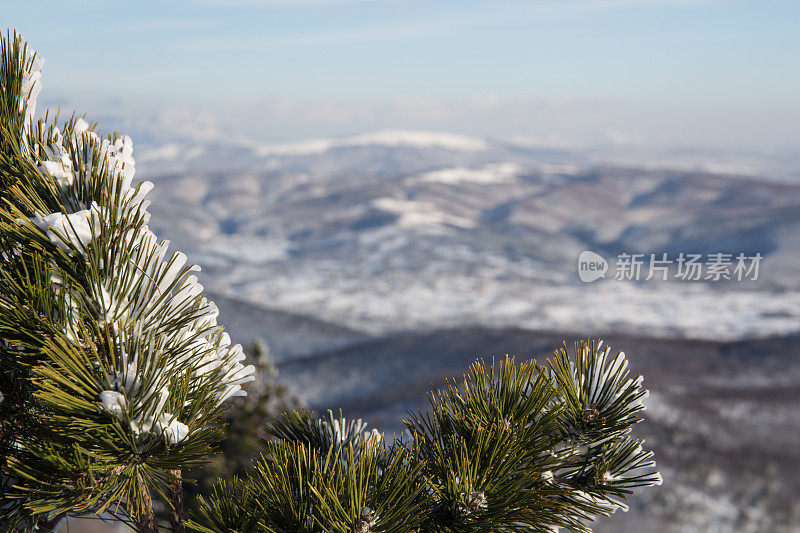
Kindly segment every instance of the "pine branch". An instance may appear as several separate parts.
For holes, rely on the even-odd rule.
[[[170,510],[170,524],[172,533],[184,533],[185,529],[185,523],[186,519],[184,505],[184,499],[183,482],[180,470],[172,470]]]
[[[380,433],[367,431],[363,421],[350,421],[329,411],[322,419],[310,411],[288,412],[266,428],[277,440],[263,441],[263,451],[246,478],[217,486],[210,498],[203,501],[189,526],[199,531],[336,532],[527,532],[557,530],[590,531],[590,524],[618,509],[626,509],[625,500],[637,488],[660,484],[651,453],[642,449],[643,442],[629,436],[632,425],[639,421],[646,392],[641,389],[641,378],[629,379],[624,353],[611,359],[609,349],[591,341],[577,343],[571,355],[564,347],[545,367],[532,362],[518,364],[511,358],[472,365],[461,383],[453,381],[430,395],[430,410],[411,413],[406,423],[411,439],[387,444]],[[255,509],[259,524],[242,521],[241,515]]]
[[[137,515],[135,522],[138,533],[158,533],[159,529],[153,509],[152,500],[147,484],[140,477],[140,483],[141,491],[139,497],[142,510]]]
[[[219,420],[226,400],[244,394],[241,385],[253,379],[254,367],[241,364],[244,354],[217,323],[218,308],[206,298],[184,253],[168,253],[168,242],[158,240],[149,228],[146,196],[154,186],[148,182],[133,183],[135,168],[131,138],[117,133],[101,135],[83,118],[74,116],[57,125],[59,116],[36,119],[36,99],[41,88],[41,61],[16,33],[0,38],[0,337],[1,393],[14,424],[3,418],[1,443],[4,490],[0,497],[1,521],[32,528],[54,514],[110,513],[143,529],[156,531],[152,500],[177,504],[182,496],[175,489],[174,474],[201,463],[222,435]],[[181,505],[174,505],[176,529],[182,528]]]

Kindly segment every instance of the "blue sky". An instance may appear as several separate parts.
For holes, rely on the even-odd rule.
[[[228,117],[246,134],[276,139],[389,127],[413,127],[458,130],[466,133],[584,143],[618,139],[622,141],[699,144],[726,147],[793,148],[800,133],[800,3],[792,1],[656,0],[423,1],[407,0],[224,0],[153,2],[0,1],[0,26],[17,28],[46,59],[44,101],[78,105],[91,114],[94,107],[125,106],[193,107],[211,116]]]

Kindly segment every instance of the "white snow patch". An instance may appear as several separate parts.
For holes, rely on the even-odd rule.
[[[421,174],[418,179],[425,182],[435,182],[447,184],[459,184],[463,183],[484,184],[510,184],[516,182],[516,176],[521,172],[521,167],[514,163],[502,163],[500,164],[493,164],[478,168],[459,167],[442,169]]]
[[[467,229],[474,228],[475,224],[472,220],[443,212],[432,202],[406,200],[389,197],[381,197],[369,202],[373,207],[399,215],[398,225],[403,227],[436,226],[449,225]]]
[[[438,132],[407,130],[384,130],[375,132],[340,138],[319,138],[287,143],[264,144],[253,149],[258,156],[279,155],[303,155],[320,154],[335,148],[365,146],[388,146],[393,147],[406,146],[427,148],[431,147],[472,152],[486,150],[489,146],[485,140],[470,136]]]

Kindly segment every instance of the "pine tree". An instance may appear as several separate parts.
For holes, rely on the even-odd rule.
[[[147,226],[149,181],[135,184],[131,138],[115,133],[104,137],[82,117],[71,116],[58,127],[58,116],[36,119],[36,98],[40,90],[41,62],[17,34],[6,34],[0,46],[0,448],[0,524],[6,530],[53,530],[62,517],[93,513],[124,522],[144,533],[191,528],[204,533],[487,532],[588,531],[592,522],[621,508],[634,489],[661,483],[650,452],[630,433],[643,408],[642,377],[630,378],[625,355],[593,341],[578,342],[570,355],[565,344],[548,363],[476,362],[462,379],[430,394],[430,410],[409,413],[405,435],[390,437],[329,411],[323,418],[288,403],[269,404],[286,393],[271,380],[257,382],[251,402],[235,404],[236,410],[223,419],[226,401],[244,394],[241,386],[255,378],[256,369],[216,322],[218,310],[206,297],[184,253],[168,251]],[[199,473],[201,493],[216,478],[187,521],[184,503],[186,472]],[[197,470],[214,450],[225,454],[203,470]],[[263,421],[277,408],[287,412],[262,428]],[[268,376],[268,361],[262,357],[259,374]],[[240,466],[258,451],[249,468]]]
[[[117,134],[101,137],[85,119],[73,116],[57,127],[58,117],[34,120],[42,63],[16,34],[4,37],[0,51],[0,352],[3,371],[0,446],[2,453],[2,523],[7,527],[43,527],[66,515],[88,512],[108,513],[144,531],[157,531],[153,502],[155,498],[170,507],[172,523],[182,521],[181,472],[201,461],[221,435],[219,420],[225,400],[243,393],[240,385],[253,379],[254,367],[242,365],[243,352],[216,323],[217,307],[203,296],[203,290],[182,252],[168,253],[168,241],[159,241],[149,228],[146,195],[153,185],[145,181],[133,186],[134,168],[131,138]]]

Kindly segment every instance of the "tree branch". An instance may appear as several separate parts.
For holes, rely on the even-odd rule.
[[[141,474],[139,474],[140,483],[141,483],[142,512],[137,518],[137,531],[140,533],[158,533],[158,527],[153,508],[151,495]]]
[[[173,477],[172,486],[170,521],[171,529],[172,533],[185,533],[185,514],[183,492],[183,488],[181,476],[181,469],[170,471]]]

